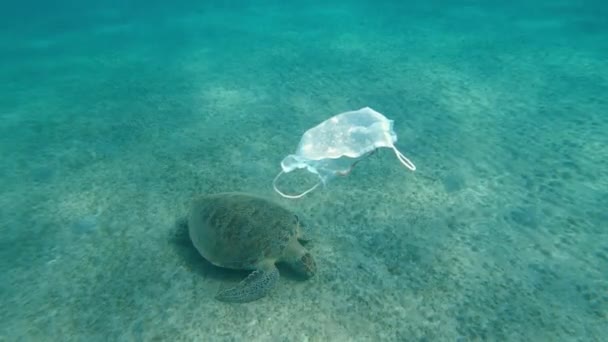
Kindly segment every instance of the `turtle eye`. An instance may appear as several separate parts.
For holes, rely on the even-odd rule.
[[[294,214],[294,224],[298,225],[303,228],[305,228],[305,224],[301,221],[300,222],[299,216]]]

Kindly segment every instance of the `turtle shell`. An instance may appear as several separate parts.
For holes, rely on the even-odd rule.
[[[267,199],[244,193],[232,192],[234,193],[221,193],[201,196],[194,199],[191,206],[188,221],[189,235],[195,247],[203,257],[216,266],[237,269],[254,269],[261,260],[269,259],[274,262],[280,260],[291,239],[296,237],[298,233],[298,220],[296,215],[289,210]]]

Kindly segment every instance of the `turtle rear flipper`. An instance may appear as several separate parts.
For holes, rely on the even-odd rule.
[[[235,286],[221,291],[217,294],[216,299],[226,302],[235,302],[240,303],[249,302],[264,297],[276,284],[279,278],[279,270],[272,264],[259,269],[257,269],[250,274],[243,280]]]

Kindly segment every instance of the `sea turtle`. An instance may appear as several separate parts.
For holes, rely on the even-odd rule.
[[[276,284],[279,278],[279,272],[275,265],[278,261],[290,265],[292,269],[306,278],[313,276],[316,271],[316,265],[310,253],[300,243],[307,240],[303,234],[300,220],[293,212],[267,199],[246,193],[232,192],[197,196],[192,202],[188,219],[188,230],[191,241],[201,255],[211,263],[217,266],[234,269],[254,270],[247,277],[235,286],[220,291],[215,298],[228,302],[248,302],[264,297]]]

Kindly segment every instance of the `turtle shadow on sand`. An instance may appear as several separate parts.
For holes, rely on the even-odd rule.
[[[214,265],[201,256],[191,241],[188,230],[187,218],[185,216],[176,219],[170,233],[169,240],[170,244],[176,253],[188,270],[196,274],[203,280],[209,278],[225,283],[235,283],[240,281],[248,275],[251,271],[225,268]],[[302,276],[298,274],[289,267],[278,262],[277,266],[281,275],[290,280],[301,280]]]

